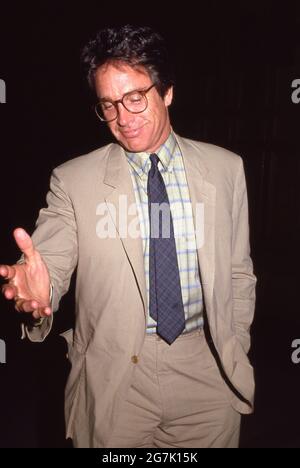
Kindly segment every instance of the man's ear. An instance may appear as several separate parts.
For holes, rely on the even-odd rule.
[[[173,86],[171,86],[167,91],[164,97],[164,102],[167,108],[168,107],[171,105],[171,104],[173,100]]]

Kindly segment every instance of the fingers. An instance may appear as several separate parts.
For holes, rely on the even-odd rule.
[[[15,307],[18,312],[33,313],[34,318],[38,318],[50,316],[52,314],[52,310],[50,306],[41,306],[37,301],[33,300],[27,300],[19,298],[18,299],[17,290],[15,286],[10,284],[6,284],[2,286],[2,292],[7,300],[15,300]]]
[[[10,300],[14,299],[17,295],[17,289],[14,285],[10,284],[6,284],[2,286],[2,292],[6,299]]]
[[[46,306],[46,307],[40,305],[37,301],[32,300],[28,300],[18,299],[16,301],[15,307],[18,312],[32,313],[33,317],[36,318],[47,317],[51,315],[52,311],[50,306]]]
[[[6,280],[11,280],[15,277],[16,271],[14,267],[12,266],[5,265],[1,265],[0,268],[0,276],[1,276]]]
[[[19,248],[25,256],[27,260],[30,260],[34,255],[36,251],[35,250],[31,238],[24,229],[20,228],[16,228],[18,229],[15,229],[13,234],[16,242]]]
[[[33,312],[33,314],[32,314],[35,319],[43,318],[45,317],[49,317],[52,313],[51,308],[49,307],[45,308],[40,308]]]

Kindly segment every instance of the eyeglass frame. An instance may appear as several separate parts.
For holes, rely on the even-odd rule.
[[[156,86],[154,82],[150,87],[144,90],[140,90],[138,89],[130,91],[124,94],[121,99],[113,101],[114,100],[105,99],[101,99],[96,105],[95,103],[94,109],[98,118],[99,118],[101,122],[104,122],[109,123],[117,119],[119,114],[118,104],[122,104],[125,109],[129,112],[133,114],[138,114],[144,112],[148,107],[148,100],[146,95],[152,88]],[[130,111],[125,105],[123,101],[128,95],[139,92],[141,94],[143,98],[145,98],[146,103],[146,107],[142,111],[134,112]],[[107,102],[111,103],[114,107],[116,111],[116,117],[112,119],[108,120],[105,119],[100,116],[98,111],[97,106],[103,102]]]

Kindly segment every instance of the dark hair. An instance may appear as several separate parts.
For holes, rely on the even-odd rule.
[[[119,27],[110,27],[100,30],[94,39],[90,40],[87,45],[83,48],[81,57],[82,63],[90,86],[94,92],[95,88],[94,76],[96,71],[101,65],[111,62],[125,62],[134,68],[140,66],[145,68],[156,87],[161,97],[164,97],[167,91],[174,83],[173,74],[170,63],[167,49],[163,38],[150,27],[135,27],[131,25],[127,25]]]

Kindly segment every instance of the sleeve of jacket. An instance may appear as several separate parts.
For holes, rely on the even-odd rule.
[[[247,354],[250,348],[250,327],[253,320],[255,305],[255,294],[256,278],[253,272],[253,264],[250,255],[249,226],[248,209],[248,203],[246,183],[243,162],[240,158],[240,163],[236,177],[234,190],[233,205],[233,226],[232,249],[232,274],[233,296],[233,306],[234,322],[236,334]]]
[[[72,274],[77,264],[78,256],[77,229],[74,211],[71,199],[68,195],[61,177],[59,175],[59,168],[52,173],[50,184],[50,189],[47,195],[47,208],[43,208],[40,212],[32,238],[35,247],[39,252],[47,265],[49,271],[52,287],[52,303],[53,313],[58,310],[60,300],[64,294],[68,291]],[[49,333],[51,329],[53,320],[53,315],[37,323],[23,326],[23,336],[25,335],[32,341],[43,341]]]

